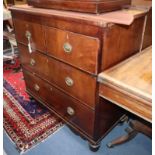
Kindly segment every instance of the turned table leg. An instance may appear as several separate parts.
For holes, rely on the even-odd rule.
[[[142,133],[151,138],[152,136],[152,128],[137,120],[133,120],[129,122],[129,126],[131,127],[125,129],[125,130],[127,133],[128,134],[119,137],[115,139],[106,145],[110,148],[111,148],[115,146],[126,142],[132,139],[136,136],[138,132]]]
[[[149,126],[137,120],[133,120],[129,122],[129,126],[134,129],[138,132],[139,132],[151,138],[152,138],[152,127]]]
[[[106,145],[110,148],[111,148],[115,146],[126,142],[132,139],[137,135],[137,131],[133,129],[129,128],[126,129],[127,134],[119,137],[114,140]]]

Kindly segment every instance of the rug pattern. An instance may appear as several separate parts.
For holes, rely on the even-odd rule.
[[[8,62],[6,62],[3,66],[3,96],[4,100],[3,113],[3,125],[6,132],[14,143],[16,144],[17,148],[20,152],[24,152],[29,149],[33,147],[40,142],[44,140],[50,135],[60,128],[63,124],[61,120],[56,116],[52,113],[49,112],[49,110],[34,99],[30,98],[30,96],[26,93],[25,89],[26,89],[22,71],[20,65],[18,58],[13,65]]]

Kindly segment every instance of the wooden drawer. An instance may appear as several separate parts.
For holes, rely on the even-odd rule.
[[[54,110],[59,114],[65,119],[69,121],[77,127],[83,130],[90,136],[94,135],[93,134],[94,115],[94,112],[88,108],[84,106],[80,103],[78,102],[74,99],[66,95],[65,94],[54,87],[48,84],[47,83],[36,76],[25,70],[24,71],[24,76],[28,92],[38,99],[43,101],[46,105]]]
[[[61,88],[67,93],[73,97],[85,103],[89,106],[93,108],[95,107],[95,103],[96,85],[96,77],[93,77],[88,74],[81,71],[63,63],[52,58],[48,58],[48,76],[47,78],[50,82],[55,84]]]
[[[28,47],[23,45],[19,43],[18,44],[18,48],[20,52],[20,59],[22,66],[28,70],[29,70],[38,74],[44,78],[46,78],[48,73],[47,58],[45,55],[38,53],[40,52],[34,51],[30,54],[28,51]]]
[[[70,32],[61,30],[59,29],[48,27],[47,26],[46,30],[47,52],[48,54],[61,60],[68,63],[85,71],[88,72],[95,74],[97,74],[97,66],[99,47],[99,39],[82,35],[75,33]]]
[[[63,63],[52,58],[48,58],[47,56],[35,51],[30,54],[27,47],[21,44],[17,44],[20,52],[20,59],[23,67],[32,72],[36,73],[41,77],[54,84],[73,97],[74,97],[91,107],[94,108],[95,104],[95,100],[96,82],[96,78],[91,76],[88,74],[80,71],[70,66]]]
[[[42,52],[45,52],[45,41],[44,30],[44,26],[43,26],[39,24],[34,23],[25,21],[23,20],[13,19],[15,29],[16,37],[17,41],[26,45],[28,45],[30,43],[32,50],[33,51],[37,50],[36,49]]]

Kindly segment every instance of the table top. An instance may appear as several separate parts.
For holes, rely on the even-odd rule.
[[[140,8],[133,8],[120,10],[111,12],[98,14],[82,13],[70,11],[66,11],[50,9],[36,8],[31,6],[25,5],[16,5],[10,8],[10,9],[14,11],[14,10],[19,11],[24,11],[24,12],[38,15],[47,16],[51,16],[62,17],[64,18],[77,20],[78,22],[83,21],[93,25],[95,25],[103,27],[108,23],[114,23],[119,24],[128,25],[132,24],[135,19],[139,17],[144,16],[148,11],[148,7],[139,9]]]
[[[137,97],[144,102],[143,106],[147,105],[148,106],[152,108],[152,47],[149,47],[137,54],[124,61],[113,67],[99,74],[98,79],[99,82],[106,85],[113,86],[114,89],[118,91],[119,90],[120,92],[120,90],[125,94],[130,94],[130,98],[131,96],[134,99],[133,95]],[[120,107],[121,105],[123,103],[120,103]],[[131,107],[126,107],[129,108],[133,108]],[[134,111],[134,108],[131,110]],[[104,96],[103,92],[102,95],[103,96]],[[127,105],[126,105],[124,106],[129,106]]]

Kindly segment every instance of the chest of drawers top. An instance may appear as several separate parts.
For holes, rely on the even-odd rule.
[[[126,25],[130,25],[133,23],[134,19],[139,18],[139,17],[144,15],[149,10],[145,9],[137,9],[129,8],[125,10],[121,10],[105,13],[100,14],[82,13],[75,12],[69,11],[65,11],[49,9],[36,8],[26,5],[18,5],[11,8],[12,14],[14,17],[18,18],[25,19],[42,24],[46,25],[51,26],[57,27],[58,26],[58,22],[56,26],[55,20],[56,21],[60,21],[61,20],[65,21],[76,22],[76,24],[82,24],[94,26],[105,27],[110,23],[121,24]],[[51,24],[50,20],[52,17],[53,22]],[[22,12],[24,14],[18,14],[18,12]],[[62,27],[62,28],[66,25],[61,25]]]

